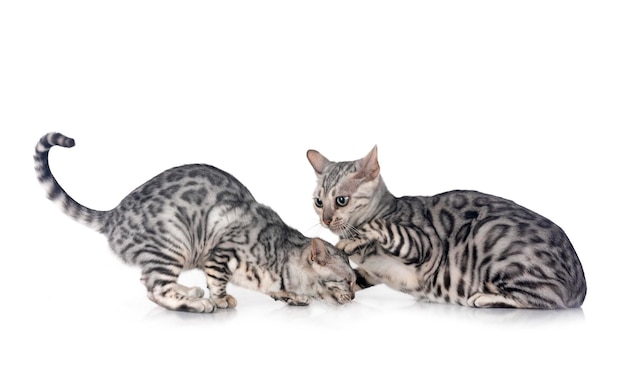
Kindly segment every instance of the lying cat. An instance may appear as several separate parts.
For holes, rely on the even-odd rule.
[[[109,211],[92,210],[76,202],[60,186],[50,171],[48,160],[49,150],[55,145],[74,147],[74,140],[58,133],[49,133],[41,138],[36,147],[35,163],[38,179],[47,191],[48,198],[59,205],[67,215],[107,236],[111,249],[125,262],[139,266],[142,272],[141,282],[146,286],[149,299],[166,309],[199,312],[212,312],[217,308],[234,308],[238,302],[225,291],[228,282],[264,293],[292,305],[307,305],[312,298],[342,304],[354,299],[355,275],[345,255],[329,244],[317,238],[310,239],[285,224],[275,212],[268,207],[257,203],[248,189],[230,174],[208,165],[187,165],[170,169],[158,175],[133,191],[115,208]],[[195,268],[203,270],[206,275],[209,298],[203,298],[204,291],[199,287],[189,288],[176,282],[182,271]]]
[[[546,309],[580,307],[586,295],[586,282],[582,266],[572,245],[562,229],[547,219],[509,200],[473,191],[451,191],[431,197],[394,197],[387,189],[381,177],[376,146],[368,155],[359,160],[347,162],[332,162],[315,150],[309,150],[307,156],[318,178],[314,196],[314,205],[322,224],[341,237],[337,247],[349,254],[352,261],[357,264],[357,284],[360,289],[379,283],[412,295],[420,300],[477,307],[541,308]]]

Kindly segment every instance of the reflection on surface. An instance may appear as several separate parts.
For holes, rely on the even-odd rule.
[[[574,321],[581,322],[585,320],[583,309],[581,308],[554,310],[510,309],[512,308],[489,308],[483,309],[452,305],[417,303],[413,306],[415,310],[432,316],[457,318],[469,320],[474,320],[482,322],[503,323],[526,323],[530,322],[535,323],[540,323],[569,322]]]
[[[382,312],[388,315],[392,315],[422,319],[447,320],[458,320],[513,324],[518,323],[541,323],[584,322],[585,318],[583,308],[552,310],[515,309],[507,308],[476,308],[456,305],[419,302],[409,295],[399,293],[383,286],[377,286],[358,293],[354,303],[361,304],[369,308],[371,312]]]
[[[273,300],[265,295],[245,290],[235,289],[230,292],[239,300],[237,308],[228,310],[218,310],[214,313],[204,314],[170,311],[155,305],[145,316],[145,320],[171,323],[202,324],[240,320],[246,323],[250,320],[257,321],[298,323],[318,325],[366,325],[371,322],[395,322],[424,324],[457,322],[490,325],[558,325],[585,322],[585,316],[582,308],[558,310],[534,310],[501,308],[495,309],[481,309],[455,305],[424,303],[419,302],[409,296],[396,292],[384,287],[359,292],[353,302],[342,306],[315,301],[308,306],[291,306]]]
[[[210,322],[227,321],[236,317],[237,309],[232,309],[218,310],[212,313],[199,313],[176,311],[172,311],[156,305],[145,315],[144,319],[163,322],[177,322],[184,321],[185,323],[194,322],[199,322],[203,323]]]

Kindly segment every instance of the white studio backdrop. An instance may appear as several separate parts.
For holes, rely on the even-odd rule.
[[[179,2],[151,1],[70,2],[7,1],[0,4],[0,125],[5,143],[1,153],[3,214],[2,353],[6,360],[0,375],[2,385],[64,381],[69,384],[238,382],[403,384],[463,382],[467,384],[538,384],[609,380],[620,383],[619,360],[607,350],[623,345],[622,279],[626,257],[622,247],[624,154],[621,134],[626,126],[626,46],[625,7],[619,2],[545,1],[537,2],[287,1]],[[489,311],[450,306],[420,304],[383,286],[358,293],[354,303],[340,308],[317,303],[305,309],[285,307],[260,294],[232,288],[239,301],[238,310],[208,315],[179,314],[159,309],[146,298],[136,268],[126,266],[108,251],[105,238],[67,218],[45,198],[33,172],[32,156],[37,140],[48,131],[58,131],[76,139],[76,148],[52,150],[49,161],[56,178],[77,201],[96,209],[110,209],[133,189],[164,169],[187,163],[210,163],[238,177],[260,201],[276,210],[286,222],[309,236],[337,239],[320,227],[311,203],[316,179],[304,153],[313,147],[332,160],[359,159],[377,144],[382,175],[395,195],[430,195],[452,189],[475,189],[509,198],[553,220],[565,230],[577,250],[587,275],[589,294],[582,309],[561,312]],[[202,285],[202,276],[189,273],[182,279]]]

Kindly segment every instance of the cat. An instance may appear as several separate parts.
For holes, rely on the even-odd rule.
[[[357,290],[381,283],[426,302],[449,303],[474,307],[502,307],[547,309],[574,308],[582,305],[587,291],[584,272],[576,252],[563,230],[548,219],[506,199],[474,191],[455,190],[430,197],[395,197],[388,190],[380,174],[377,150],[375,146],[364,158],[355,161],[331,162],[316,150],[308,150],[307,157],[317,176],[317,186],[314,192],[314,207],[323,225],[339,236],[337,247],[347,253],[357,266]]]
[[[291,305],[308,305],[312,298],[339,304],[349,303],[354,297],[356,277],[346,255],[330,244],[318,238],[309,239],[296,230],[286,225],[272,209],[257,202],[247,188],[233,176],[215,167],[202,164],[185,165],[167,170],[138,187],[109,212],[90,209],[78,203],[65,192],[52,174],[48,162],[49,150],[56,145],[68,148],[74,146],[74,140],[59,133],[47,133],[37,144],[34,159],[38,179],[46,190],[48,198],[60,206],[64,212],[72,218],[106,235],[111,248],[124,262],[141,267],[141,280],[147,289],[149,299],[166,309],[194,312],[212,312],[217,309],[234,308],[238,301],[225,291],[228,283],[259,291]],[[177,283],[181,271],[200,268],[205,273],[209,297],[205,299],[203,290],[198,287],[190,288]]]

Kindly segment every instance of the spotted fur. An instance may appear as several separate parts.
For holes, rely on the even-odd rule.
[[[168,309],[197,312],[212,312],[217,308],[231,308],[236,306],[236,299],[226,292],[227,282],[256,290],[293,305],[306,305],[314,298],[343,305],[353,299],[355,275],[344,253],[320,239],[309,239],[296,230],[286,225],[272,209],[257,202],[247,188],[231,175],[212,166],[200,164],[180,166],[163,172],[131,192],[117,207],[109,211],[92,210],[78,203],[63,190],[52,174],[48,162],[49,150],[54,146],[73,147],[74,140],[58,133],[48,133],[38,142],[34,158],[37,176],[47,193],[48,198],[60,206],[67,215],[105,235],[112,250],[125,262],[142,268],[141,282],[146,286],[149,299]],[[209,296],[205,298],[202,288],[189,288],[177,283],[178,276],[187,269],[199,269],[205,272]]]
[[[425,301],[477,307],[503,307],[548,309],[580,307],[586,295],[586,282],[582,266],[572,245],[563,230],[548,219],[509,200],[475,191],[452,191],[429,197],[395,197],[387,189],[380,175],[376,147],[361,160],[346,162],[331,162],[318,152],[310,149],[307,155],[318,177],[318,184],[314,194],[315,208],[323,225],[341,237],[337,247],[349,254],[352,261],[357,264],[357,285],[362,288],[381,283]]]

